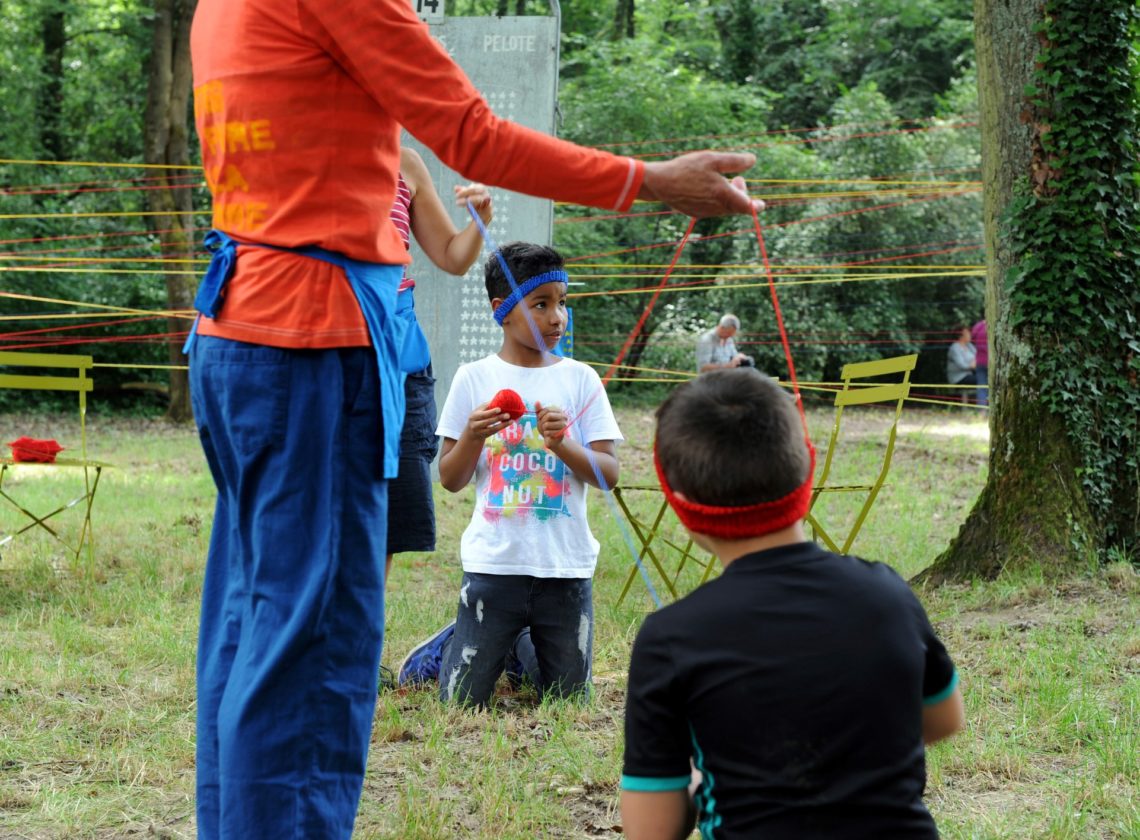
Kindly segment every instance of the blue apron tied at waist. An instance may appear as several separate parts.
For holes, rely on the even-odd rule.
[[[414,288],[409,288],[398,293],[396,305],[396,316],[407,323],[407,330],[400,354],[399,364],[401,371],[407,374],[417,373],[426,369],[430,363],[430,350],[426,337],[415,315],[414,302]]]
[[[194,305],[198,313],[182,352],[189,353],[193,346],[201,316],[216,317],[222,306],[224,291],[235,270],[238,245],[248,245],[293,253],[327,262],[343,269],[363,314],[376,355],[380,386],[383,427],[383,478],[394,478],[398,472],[400,435],[405,413],[404,373],[401,369],[401,358],[409,328],[408,317],[397,314],[397,290],[402,267],[353,260],[342,254],[312,246],[290,248],[259,243],[239,242],[220,231],[212,230],[205,236],[205,246],[212,252],[211,261],[196,294]]]
[[[193,306],[198,311],[182,350],[183,354],[189,354],[194,344],[200,319],[203,315],[215,319],[222,306],[224,290],[234,272],[236,265],[236,242],[221,231],[212,228],[204,237],[204,246],[211,254],[211,260],[197,291]]]

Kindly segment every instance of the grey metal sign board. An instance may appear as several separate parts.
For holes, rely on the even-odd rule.
[[[554,132],[557,77],[558,22],[555,17],[448,18],[429,28],[479,89],[493,111],[499,116],[549,134]],[[412,240],[413,262],[407,273],[415,280],[416,312],[431,345],[437,405],[441,407],[458,366],[498,351],[501,343],[501,329],[493,321],[483,282],[482,263],[488,252],[460,279],[437,269]],[[494,217],[488,231],[497,244],[520,240],[549,244],[552,240],[553,202],[492,188]],[[465,211],[453,205],[453,186],[469,182],[441,164],[430,151],[405,133],[403,140],[422,155],[442,200],[449,207],[456,226],[461,229],[471,220]]]

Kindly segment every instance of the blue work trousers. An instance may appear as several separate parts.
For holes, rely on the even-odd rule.
[[[197,829],[200,840],[347,840],[351,835],[365,770],[382,642],[387,486],[382,474],[382,411],[376,357],[372,348],[291,351],[200,335],[192,352],[190,369],[194,409],[201,441],[218,493],[203,592],[197,668]]]

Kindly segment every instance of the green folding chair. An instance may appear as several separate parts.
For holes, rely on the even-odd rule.
[[[821,474],[814,483],[811,505],[806,521],[815,538],[822,541],[830,551],[842,554],[847,553],[857,536],[889,472],[897,434],[897,427],[910,387],[910,375],[917,361],[917,354],[868,362],[854,363],[844,366],[841,373],[843,384],[835,399],[836,413]],[[878,474],[870,484],[828,484],[839,435],[844,407],[894,402],[895,408],[888,434],[888,442]],[[833,493],[866,493],[865,498],[847,535],[834,536],[824,527],[815,511],[816,503],[822,495]],[[860,382],[872,378],[902,374],[902,381],[894,383]]]
[[[664,589],[672,600],[676,600],[682,592],[682,574],[689,563],[695,564],[699,573],[698,586],[707,581],[713,574],[717,564],[715,558],[703,551],[689,537],[683,545],[670,539],[665,535],[663,526],[667,524],[666,515],[673,517],[663,493],[659,485],[615,487],[613,491],[614,497],[637,541],[638,561],[643,565],[647,560],[656,572]],[[648,516],[638,515],[625,497],[630,491],[647,493],[660,499],[659,504],[651,508]],[[638,563],[633,563],[629,570],[617,603],[622,604],[639,574]],[[675,570],[670,574],[666,568],[670,551],[679,554]]]
[[[93,563],[93,539],[92,508],[102,471],[108,464],[88,458],[85,421],[88,394],[94,386],[89,373],[94,364],[91,356],[29,353],[0,351],[0,389],[67,391],[74,392],[78,395],[80,423],[80,458],[59,458],[50,463],[17,462],[7,455],[0,457],[0,498],[20,514],[20,519],[30,520],[9,533],[0,533],[0,550],[19,536],[34,531],[43,531],[68,549],[77,562],[85,551],[90,569]],[[82,486],[68,492],[67,497],[51,504],[46,512],[35,512],[32,504],[17,498],[19,490],[14,479],[16,471],[21,469],[82,470]],[[70,538],[57,524],[56,517],[76,507],[83,511],[77,538]],[[73,375],[59,375],[70,371]]]

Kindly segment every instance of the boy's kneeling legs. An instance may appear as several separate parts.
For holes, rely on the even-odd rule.
[[[593,620],[592,579],[535,579],[530,600],[530,629],[541,676],[539,691],[542,696],[564,697],[589,694],[592,671]]]
[[[505,658],[519,632],[526,626],[526,595],[528,579],[517,576],[464,573],[454,634],[445,646],[440,674],[440,696],[445,701],[454,699],[467,705],[484,706],[491,700],[496,680],[503,671]]]

